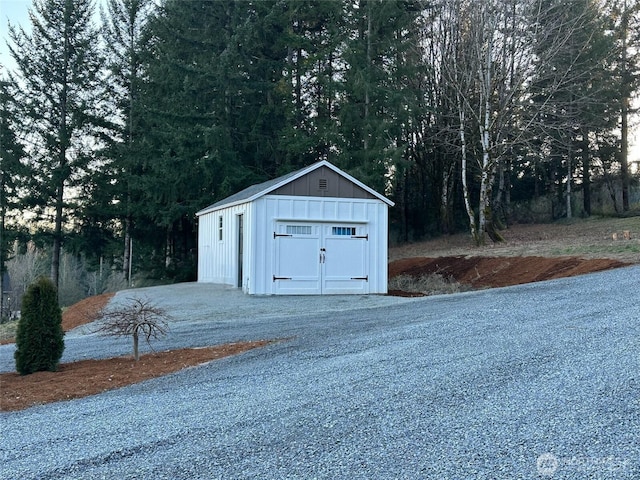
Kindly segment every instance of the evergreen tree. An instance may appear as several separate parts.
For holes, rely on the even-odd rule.
[[[155,259],[164,259],[165,268],[193,269],[195,245],[194,213],[203,206],[252,184],[278,175],[286,155],[282,147],[283,131],[287,128],[288,98],[285,75],[288,50],[285,43],[287,23],[286,2],[199,1],[167,1],[148,25],[152,39],[149,56],[145,62],[146,80],[143,91],[145,160],[136,175],[144,192],[136,210],[144,215],[137,224],[138,231],[148,226],[148,239],[154,243]]]
[[[81,184],[91,161],[91,137],[95,135],[95,126],[102,123],[98,110],[98,95],[100,91],[98,81],[101,61],[98,51],[98,37],[92,22],[92,0],[35,0],[31,12],[31,33],[11,25],[9,31],[10,51],[18,66],[16,80],[20,85],[19,101],[24,112],[24,128],[31,133],[33,145],[33,178],[40,200],[41,213],[53,212],[53,239],[51,276],[56,286],[59,278],[60,257],[64,233],[65,214],[71,203],[68,187],[74,184]]]
[[[419,97],[418,93],[411,88],[410,80],[417,74],[409,52],[417,45],[417,40],[413,33],[420,29],[420,10],[415,2],[362,0],[345,5],[347,30],[344,34],[344,55],[345,69],[342,90],[343,99],[339,109],[339,121],[342,144],[337,148],[340,152],[338,162],[343,167],[380,192],[386,191],[386,175],[401,159],[407,145],[403,129],[408,123],[409,116]]]
[[[0,80],[0,323],[4,314],[4,297],[3,293],[5,289],[3,284],[9,250],[16,236],[18,224],[9,225],[7,221],[13,212],[20,207],[20,187],[25,184],[25,180],[28,175],[28,169],[24,163],[25,153],[22,145],[16,136],[15,132],[18,121],[13,103],[12,85],[7,80]]]
[[[320,0],[287,1],[285,34],[288,54],[285,68],[286,76],[281,83],[287,106],[285,110],[286,120],[282,136],[281,148],[285,156],[278,165],[279,174],[306,166],[321,159],[326,159],[335,154],[338,134],[338,112],[340,105],[337,97],[341,89],[341,78],[344,73],[341,56],[344,28],[342,2],[328,2]]]
[[[37,281],[29,286],[22,300],[21,315],[16,334],[16,350],[14,354],[17,370],[22,376],[39,371],[56,371],[64,349],[64,333],[62,327],[62,313],[57,300],[57,290],[54,284],[48,279],[41,276]]]
[[[149,18],[152,13],[152,2],[148,0],[109,0],[106,5],[107,9],[101,11],[103,28],[102,33],[105,43],[105,53],[108,72],[106,83],[110,91],[116,121],[111,138],[104,153],[106,166],[98,172],[93,184],[94,188],[90,195],[93,200],[93,209],[88,209],[87,215],[100,222],[117,216],[123,239],[122,272],[128,281],[134,213],[133,206],[136,198],[141,198],[142,194],[136,182],[143,160],[142,150],[143,126],[141,119],[141,94],[144,74],[143,63],[150,39],[145,30]]]
[[[544,28],[539,30],[538,55],[540,65],[531,87],[532,105],[539,120],[533,123],[542,144],[542,150],[550,160],[547,164],[549,178],[555,185],[559,200],[564,197],[564,211],[567,217],[571,217],[573,209],[571,199],[574,177],[581,176],[584,202],[583,212],[590,215],[590,178],[593,145],[592,138],[595,134],[615,128],[617,106],[613,94],[614,86],[608,62],[613,53],[611,37],[607,36],[598,6],[595,2],[578,0],[568,2],[551,0],[548,4],[543,20]],[[554,50],[553,55],[546,54],[550,50]]]
[[[284,152],[281,144],[282,133],[285,128],[288,108],[288,93],[282,86],[287,82],[284,75],[288,53],[287,38],[285,34],[287,27],[286,14],[287,2],[269,0],[246,5],[247,9],[241,12],[246,19],[237,29],[231,40],[235,44],[240,46],[237,51],[239,64],[244,78],[239,84],[238,99],[236,106],[241,121],[235,125],[234,132],[242,140],[236,144],[239,157],[249,170],[253,172],[256,178],[263,179],[273,178],[278,175]]]
[[[610,5],[609,17],[612,21],[616,44],[614,60],[615,64],[614,72],[619,84],[620,134],[620,151],[619,158],[622,188],[622,211],[629,211],[629,196],[630,176],[628,163],[629,147],[629,120],[633,112],[632,105],[632,99],[636,97],[640,87],[640,0],[618,0]]]
[[[235,30],[236,9],[244,4],[230,1],[211,2],[200,0],[185,2],[176,0],[166,2],[150,20],[149,31],[151,36],[150,51],[143,64],[146,77],[141,96],[144,155],[142,164],[134,173],[133,181],[141,195],[133,198],[132,209],[138,217],[136,223],[137,234],[150,249],[150,257],[155,259],[153,268],[165,275],[167,269],[186,268],[193,277],[195,238],[194,213],[203,206],[236,190],[237,182],[242,182],[247,173],[239,160],[233,144],[242,138],[232,127],[239,122],[236,104],[239,100],[236,89],[242,77],[230,37]]]

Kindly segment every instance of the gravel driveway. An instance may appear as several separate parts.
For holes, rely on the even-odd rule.
[[[233,290],[193,284],[145,289],[144,295],[172,309],[175,319],[166,347],[209,345],[233,340],[294,337],[289,340],[147,382],[83,399],[1,414],[0,479],[29,479],[398,478],[596,478],[629,479],[640,477],[640,266],[585,276],[500,289],[418,299],[383,297],[246,297]],[[68,333],[64,361],[130,352],[127,340],[99,338],[82,329]],[[12,369],[12,347],[0,347],[0,368]]]

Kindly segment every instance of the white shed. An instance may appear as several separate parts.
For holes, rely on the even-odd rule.
[[[387,294],[388,208],[392,202],[327,161],[320,161],[310,166],[267,182],[251,186],[198,212],[198,282],[230,284],[250,294]]]

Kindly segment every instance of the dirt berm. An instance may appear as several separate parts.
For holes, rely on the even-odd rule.
[[[417,277],[427,274],[438,274],[476,289],[507,286],[572,276],[626,266],[631,264],[611,259],[587,259],[576,257],[558,257],[552,258],[532,256],[518,257],[486,257],[464,256],[449,256],[445,257],[429,258],[425,257],[405,258],[394,261],[389,264],[389,279],[402,274]]]

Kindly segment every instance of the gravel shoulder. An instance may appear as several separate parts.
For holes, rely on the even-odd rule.
[[[640,267],[635,266],[583,276],[497,289],[415,299],[372,297],[315,299],[307,305],[301,297],[257,297],[249,310],[231,300],[228,307],[215,304],[216,292],[203,290],[200,302],[188,299],[189,284],[174,293],[169,286],[146,291],[150,297],[178,309],[171,340],[195,345],[219,343],[235,338],[293,337],[288,341],[119,390],[71,402],[63,402],[1,415],[0,478],[43,479],[147,478],[196,479],[229,478],[537,478],[547,473],[558,478],[601,478],[630,479],[640,477],[640,362]],[[69,334],[70,342],[94,343],[95,335],[77,329]]]
[[[116,306],[127,303],[129,298],[144,298],[163,308],[171,315],[170,332],[167,336],[154,340],[151,347],[141,340],[140,353],[191,347],[201,347],[236,341],[269,339],[295,335],[304,330],[305,319],[324,314],[335,314],[353,311],[364,311],[409,303],[415,299],[380,295],[342,296],[249,296],[234,288],[224,285],[196,283],[184,283],[172,285],[142,288],[117,292],[109,302],[108,306]],[[62,363],[91,358],[99,359],[131,354],[130,339],[107,337],[98,334],[96,324],[85,324],[66,332]],[[15,344],[0,345],[0,372],[8,372],[16,370],[13,355]]]

